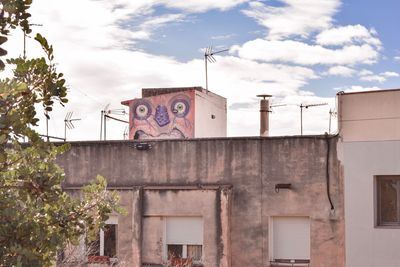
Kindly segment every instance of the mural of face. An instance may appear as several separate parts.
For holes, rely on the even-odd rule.
[[[168,139],[189,138],[194,136],[194,92],[180,92],[155,96],[139,99],[132,100],[130,103],[130,139]]]

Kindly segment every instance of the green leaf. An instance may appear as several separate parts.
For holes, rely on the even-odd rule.
[[[9,39],[5,36],[0,36],[0,45],[1,45],[7,41]]]

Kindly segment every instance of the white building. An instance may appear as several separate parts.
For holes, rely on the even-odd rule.
[[[383,90],[355,93],[338,93],[338,118],[340,139],[338,155],[344,166],[344,174],[346,257],[346,267],[359,267],[363,266],[370,267],[400,267],[400,255],[399,251],[400,245],[400,90]]]

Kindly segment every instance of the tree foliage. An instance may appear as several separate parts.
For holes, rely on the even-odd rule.
[[[106,190],[106,180],[100,176],[90,184],[82,188],[79,197],[73,197],[62,190],[61,184],[64,178],[64,172],[55,162],[56,156],[70,148],[67,144],[57,145],[43,141],[33,127],[39,122],[35,106],[42,105],[47,116],[55,103],[67,104],[67,90],[62,73],[57,73],[54,62],[53,48],[42,35],[37,34],[35,38],[42,47],[46,57],[30,59],[22,57],[5,60],[6,64],[13,67],[13,77],[0,79],[0,266],[50,266],[56,258],[56,253],[70,243],[76,244],[83,233],[94,236],[112,210],[119,210],[117,195]],[[21,28],[26,35],[31,33],[29,21],[30,15],[28,11],[32,0],[0,0],[0,56],[4,58],[8,52],[3,48],[12,29]],[[1,59],[0,68],[4,69],[5,63]],[[28,143],[21,143],[22,138],[26,139]]]

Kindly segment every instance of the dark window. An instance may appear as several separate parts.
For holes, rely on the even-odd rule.
[[[378,225],[383,226],[400,226],[400,176],[377,176],[377,219]]]
[[[117,242],[116,238],[117,232],[117,225],[115,224],[106,224],[104,230],[104,256],[108,256],[111,258],[115,258],[116,256],[116,248]]]
[[[116,255],[117,243],[117,225],[115,224],[106,224],[103,231],[104,234],[102,238],[99,231],[97,238],[93,241],[87,241],[87,244],[88,256],[107,256],[111,258],[115,258],[117,254]]]
[[[168,248],[168,259],[175,258],[182,258],[183,246],[184,245],[170,245],[169,243]]]

